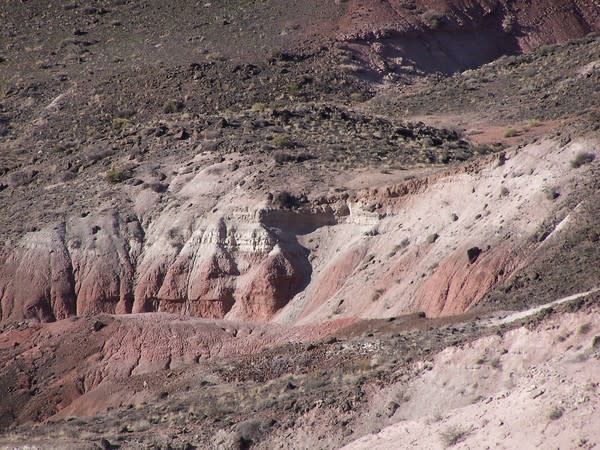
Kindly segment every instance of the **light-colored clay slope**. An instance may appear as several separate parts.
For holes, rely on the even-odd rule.
[[[570,163],[576,153],[587,147],[583,141],[561,149],[558,143],[548,140],[532,144],[508,154],[506,163],[500,166],[495,160],[469,171],[433,176],[419,182],[381,188],[362,192],[360,202],[350,205],[350,215],[343,224],[322,228],[300,239],[308,248],[319,246],[314,253],[312,282],[276,318],[281,321],[316,321],[324,317],[355,316],[372,318],[419,311],[435,316],[460,313],[475,305],[493,285],[508,278],[518,268],[527,263],[528,254],[546,244],[532,242],[532,237],[542,222],[556,211],[557,205],[547,197],[547,191],[557,186],[567,195],[576,179]],[[483,250],[475,262],[470,263],[466,250],[476,246]],[[382,206],[377,211],[377,215],[366,212],[364,208],[379,202]]]

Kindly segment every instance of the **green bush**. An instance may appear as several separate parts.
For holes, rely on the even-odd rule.
[[[290,137],[283,135],[279,135],[275,137],[274,137],[272,141],[273,145],[280,148],[293,148],[295,144],[294,143],[291,139]]]
[[[119,183],[131,178],[131,173],[128,169],[120,168],[110,168],[105,174],[105,179],[110,183],[114,184]]]

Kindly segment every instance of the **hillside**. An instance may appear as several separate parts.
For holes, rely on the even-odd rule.
[[[600,37],[600,6],[594,1],[455,0],[292,2],[262,0],[206,2],[117,0],[73,2],[11,0],[0,5],[0,286],[0,446],[136,448],[387,448],[401,438],[404,447],[433,448],[455,445],[519,447],[532,432],[543,446],[580,440],[589,449],[600,439],[588,423],[599,398],[593,375],[597,357],[599,264]],[[527,394],[547,382],[543,405]],[[519,405],[526,411],[512,422],[502,414]],[[527,361],[535,355],[536,379],[529,379]],[[562,413],[547,421],[549,403]],[[426,426],[435,440],[421,438]],[[574,404],[573,391],[586,399]]]

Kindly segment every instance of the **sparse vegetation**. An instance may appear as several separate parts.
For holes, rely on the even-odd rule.
[[[506,138],[510,138],[515,137],[519,135],[519,133],[516,129],[512,128],[510,129],[509,129],[504,133],[504,137]]]
[[[295,82],[291,82],[286,85],[286,88],[288,95],[292,96],[296,96],[299,94],[300,90],[300,86]]]
[[[129,120],[125,118],[119,117],[112,120],[112,127],[116,130],[121,130],[125,128],[129,124]]]
[[[468,435],[470,434],[471,430],[462,426],[455,425],[447,428],[445,431],[441,432],[441,439],[445,446],[450,447],[454,446],[459,443],[465,440]]]
[[[273,145],[274,145],[279,148],[293,148],[295,144],[294,143],[290,137],[285,135],[276,135],[272,140]]]
[[[560,192],[555,188],[552,188],[545,190],[546,197],[547,199],[552,201],[558,199],[556,198],[560,197]]]
[[[120,183],[129,179],[132,175],[130,170],[126,168],[120,168],[112,168],[108,170],[105,174],[105,178],[108,182],[113,184]]]
[[[498,394],[538,382],[544,371],[532,372],[517,362],[529,342],[509,331],[521,326],[501,320],[521,290],[533,285],[518,309],[596,286],[593,269],[600,236],[595,213],[588,216],[583,205],[598,187],[592,170],[564,174],[557,162],[574,157],[576,145],[595,153],[591,107],[597,107],[597,68],[584,72],[584,65],[599,58],[598,45],[574,43],[547,52],[533,52],[490,61],[497,46],[490,40],[540,42],[529,22],[537,8],[512,16],[508,2],[481,17],[479,5],[456,2],[453,6],[408,0],[358,10],[299,2],[292,8],[272,2],[83,2],[68,1],[49,11],[45,2],[0,3],[7,62],[0,84],[0,201],[1,257],[10,262],[0,269],[1,313],[11,320],[0,325],[4,342],[0,373],[0,426],[23,444],[61,447],[240,448],[301,445],[333,449],[412,414],[423,423],[439,408],[432,439],[450,446],[507,429],[492,409],[515,400]],[[568,353],[558,364],[597,358],[600,339],[592,314],[585,317],[595,326],[585,332],[559,322],[565,304],[559,304],[550,322],[537,326],[543,314],[522,319],[541,334],[536,343]],[[517,136],[539,125],[540,147],[524,143],[501,154],[510,141],[500,138],[511,123]],[[492,286],[503,290],[493,308],[453,317]],[[541,246],[525,241],[538,223],[551,217],[544,234],[570,214],[570,221]],[[70,400],[89,409],[89,418],[52,419]],[[419,393],[432,378],[448,398],[438,403]],[[470,400],[484,400],[493,419],[471,418]],[[551,402],[572,405],[565,393],[572,380],[562,380]],[[561,201],[544,201],[542,187],[560,184]],[[118,316],[135,310],[162,311],[166,314]],[[96,311],[107,311],[100,328],[89,315]],[[536,422],[548,422],[547,385],[544,410]],[[404,26],[415,45],[404,45]],[[27,270],[40,262],[41,276]],[[572,337],[563,344],[556,343],[566,331]],[[502,363],[511,376],[499,377]],[[554,349],[544,346],[542,361]],[[501,357],[503,344],[513,351]],[[49,326],[37,321],[62,320]],[[13,438],[4,433],[0,446]]]
[[[562,417],[564,413],[564,409],[562,407],[558,407],[558,406],[552,409],[548,415],[548,418],[551,420],[557,420]]]
[[[5,79],[1,79],[0,82],[0,100],[2,100],[6,98],[9,92],[10,88],[10,87],[8,83]]]
[[[581,152],[576,155],[576,157],[571,162],[571,166],[574,168],[578,168],[584,165],[586,165],[592,163],[595,159],[595,155],[594,153],[586,152]]]
[[[172,100],[167,100],[163,105],[163,113],[167,114],[171,114],[175,113],[180,112],[184,109],[185,105],[182,101],[171,99]]]
[[[372,301],[376,301],[380,299],[380,297],[384,294],[385,290],[383,289],[376,289],[373,294],[372,297]]]
[[[579,335],[583,335],[589,333],[589,332],[591,329],[591,324],[589,323],[585,323],[580,326],[577,331]]]
[[[267,107],[268,106],[264,103],[260,102],[256,102],[251,105],[251,111],[259,112],[260,111],[264,111]]]

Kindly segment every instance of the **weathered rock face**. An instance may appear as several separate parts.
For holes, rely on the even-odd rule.
[[[66,318],[75,313],[75,284],[73,278],[73,269],[70,256],[65,246],[65,225],[34,233],[30,233],[23,238],[19,246],[4,260],[0,277],[1,312],[3,320],[36,319],[42,321],[48,321]]]
[[[424,310],[430,316],[458,314],[472,307],[496,285],[508,279],[545,243],[531,240],[548,218],[568,213],[561,201],[546,194],[548,189],[561,185],[561,199],[567,199],[575,181],[570,175],[570,162],[587,144],[575,142],[564,148],[554,141],[544,141],[513,152],[500,166],[495,158],[398,184],[358,190],[352,195],[315,195],[319,199],[291,209],[278,207],[239,188],[244,170],[227,173],[228,162],[210,163],[197,174],[185,174],[175,178],[166,197],[141,195],[131,187],[136,202],[129,211],[106,208],[40,231],[26,234],[16,249],[4,249],[0,278],[2,322],[26,319],[51,321],[77,314],[167,312],[200,317],[291,323],[307,323],[342,317],[383,317]],[[480,251],[476,258],[467,250],[477,247]]]
[[[279,244],[277,238],[260,224],[228,223],[222,218],[196,229],[182,246],[169,233],[144,247],[144,234],[138,221],[129,222],[112,209],[81,219],[74,219],[69,224],[27,235],[19,248],[9,255],[2,267],[2,311],[4,320],[34,319],[47,321],[64,318],[72,314],[85,315],[103,312],[121,314],[135,312],[163,311],[203,317],[223,317],[267,320],[300,290],[307,277],[303,264],[304,254],[292,245]]]

